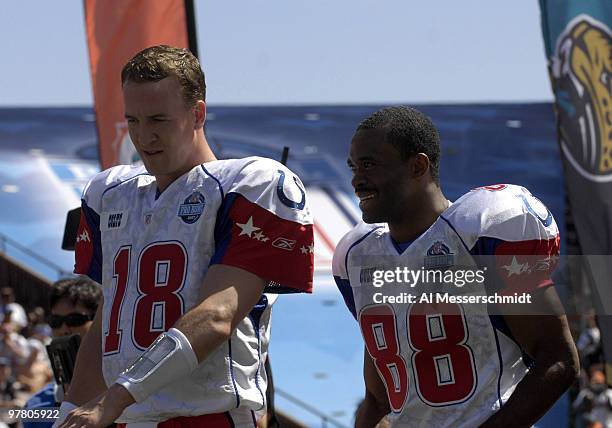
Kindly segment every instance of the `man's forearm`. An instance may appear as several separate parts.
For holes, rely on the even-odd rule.
[[[510,398],[497,413],[493,415],[483,424],[481,428],[530,427],[542,417],[550,407],[554,404],[576,379],[579,370],[575,362],[558,362],[547,364],[538,364],[529,371],[517,386]]]
[[[355,425],[355,428],[374,428],[381,420],[387,414],[387,410],[386,406],[382,406],[373,400],[366,397],[358,408]]]
[[[203,289],[211,294],[205,296],[199,304],[188,312],[175,323],[174,327],[182,332],[188,339],[199,362],[203,361],[223,343],[229,339],[239,322],[246,317],[258,301],[267,282],[249,272],[240,269],[222,265],[213,265],[208,271]]]
[[[527,309],[513,305],[502,306],[505,321],[519,346],[535,361],[534,365],[519,383],[508,400],[497,413],[481,426],[498,428],[509,427],[530,427],[541,418],[578,377],[579,371],[579,358],[567,322],[563,307],[554,287],[547,287],[532,293],[532,306]]]
[[[231,337],[232,332],[231,317],[222,315],[219,309],[212,310],[203,306],[197,307],[178,320],[174,327],[182,332],[189,340],[199,362],[203,361],[217,348]]]
[[[136,401],[140,402],[155,392],[169,384],[187,376],[222,344],[228,341],[239,322],[247,316],[259,299],[265,286],[266,281],[247,271],[237,268],[214,264],[209,270],[202,288],[203,293],[201,302],[178,319],[172,328],[157,339],[145,353],[144,360],[148,360],[147,353],[159,354],[153,349],[158,346],[168,354],[162,359],[154,357],[155,363],[153,367],[142,366],[140,358],[117,378],[115,382],[127,389]],[[142,369],[147,369],[147,376],[142,378]]]

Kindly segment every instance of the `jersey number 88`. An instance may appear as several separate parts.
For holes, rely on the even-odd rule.
[[[424,403],[436,407],[461,403],[470,398],[475,389],[477,382],[473,353],[467,344],[468,332],[464,312],[459,304],[434,304],[419,303],[409,306],[406,316],[408,344],[412,351],[411,364],[417,394]],[[365,306],[359,314],[359,320],[366,347],[385,385],[391,409],[395,412],[400,412],[408,398],[409,382],[406,362],[402,356],[396,323],[396,315],[392,306],[385,304]]]

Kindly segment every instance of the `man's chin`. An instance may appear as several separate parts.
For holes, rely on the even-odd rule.
[[[375,213],[362,211],[362,221],[368,224],[381,223],[385,220],[381,217],[383,216],[378,215]]]
[[[157,165],[153,162],[148,161],[143,161],[143,164],[148,173],[155,176],[160,175],[163,173],[163,168]]]
[[[142,157],[141,158],[142,163],[147,171],[148,172],[153,175],[154,175],[154,172],[151,170],[154,170],[154,168],[148,160]]]

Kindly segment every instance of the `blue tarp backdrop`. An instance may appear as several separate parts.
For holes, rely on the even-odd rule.
[[[66,211],[79,206],[80,192],[89,177],[99,169],[94,114],[90,108],[1,108],[0,116],[0,233],[49,260],[65,271],[72,271],[73,253],[60,250]],[[500,183],[511,183],[525,186],[548,206],[564,233],[564,194],[560,156],[556,137],[553,111],[550,103],[536,104],[426,105],[416,106],[430,116],[439,129],[442,141],[441,184],[446,196],[453,200],[474,187]],[[361,370],[363,349],[357,327],[332,283],[331,276],[318,273],[315,283],[315,296],[283,296],[275,307],[271,353],[276,385],[348,426],[352,424],[353,412],[364,391]],[[283,146],[290,146],[288,166],[298,173],[307,186],[319,186],[332,195],[339,195],[353,202],[346,159],[351,138],[357,123],[381,106],[226,107],[209,107],[206,133],[212,146],[220,158],[258,155],[280,159]],[[54,281],[61,274],[57,269],[37,262],[7,244],[7,252]],[[321,426],[320,420],[277,397],[277,405],[311,426]],[[562,400],[546,423],[538,426],[565,426],[566,402]]]

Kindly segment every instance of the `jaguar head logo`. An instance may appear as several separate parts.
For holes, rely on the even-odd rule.
[[[612,84],[611,76],[612,62],[611,31],[606,25],[586,15],[580,15],[569,23],[557,40],[556,51],[551,63],[550,70],[554,91],[557,98],[556,112],[558,117],[561,147],[566,157],[576,171],[589,180],[601,182],[612,181]]]

